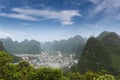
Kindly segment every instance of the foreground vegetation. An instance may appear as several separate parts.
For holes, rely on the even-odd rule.
[[[93,72],[89,70],[83,74],[81,74],[78,72],[64,71],[64,73],[61,69],[57,69],[51,68],[41,67],[36,69],[29,64],[29,63],[25,61],[21,61],[17,64],[15,64],[11,63],[12,57],[10,55],[3,51],[1,51],[0,54],[0,80],[119,80],[118,77],[116,77],[112,75],[108,74],[106,70],[102,70],[98,72]]]

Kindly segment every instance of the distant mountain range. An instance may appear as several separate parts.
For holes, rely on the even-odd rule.
[[[15,41],[14,41],[10,38],[2,39],[4,38],[0,39],[0,41],[2,41],[5,48],[9,53],[14,54],[37,54],[41,53],[41,51],[40,42],[33,40],[28,41],[27,39],[21,42]]]
[[[9,55],[13,57],[13,62],[18,62],[21,58],[18,57],[11,54],[10,55],[9,52],[6,51],[4,47],[2,42],[0,40],[0,51],[4,51],[4,52],[8,53]]]
[[[81,35],[77,35],[75,36],[70,38],[66,40],[62,39],[64,40],[50,42],[46,42],[41,44],[42,49],[45,51],[56,51],[54,52],[59,51],[64,54],[73,54],[80,55],[82,52],[86,43],[87,39],[80,36]]]
[[[49,42],[41,43],[37,41],[33,40],[30,40],[30,41],[26,39],[23,41],[22,42],[14,41],[10,38],[5,38],[7,39],[1,38],[0,41],[2,41],[4,46],[6,50],[12,54],[19,54],[23,53],[32,54],[38,54],[42,52],[40,51],[46,51],[50,52],[51,51],[55,52],[60,51],[61,53],[68,54],[72,53],[72,54],[74,53],[80,55],[84,47],[87,40],[87,39],[82,37],[78,35],[75,36],[70,38],[66,40],[57,41]]]

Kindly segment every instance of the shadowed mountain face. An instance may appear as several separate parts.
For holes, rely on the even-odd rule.
[[[107,32],[107,34],[105,34],[104,32],[100,34],[97,38],[105,45],[111,50],[112,54],[113,55],[111,55],[114,68],[117,69],[118,72],[120,72],[120,63],[119,65],[120,59],[120,36],[114,32]],[[103,36],[100,38],[98,37]]]
[[[84,72],[83,73],[87,71],[87,70],[91,70],[96,72],[97,71],[101,71],[99,70],[105,69],[109,71],[111,68],[112,70],[111,64],[112,60],[110,56],[111,55],[111,51],[98,40],[96,38],[92,37],[90,38],[89,38],[84,49],[82,54],[78,63],[78,66],[80,70],[80,72]]]
[[[112,53],[120,55],[120,36],[114,32],[108,32],[106,35],[105,33],[101,39],[99,39],[99,40],[110,49],[111,49]],[[101,36],[100,34],[98,37],[98,39],[100,35]],[[102,34],[105,32],[101,33]]]
[[[72,66],[71,69],[73,71],[80,71],[82,73],[86,72],[87,70],[91,70],[96,72],[101,70],[104,69],[113,74],[118,75],[120,72],[120,63],[119,65],[120,59],[120,36],[114,32],[109,32],[105,31],[103,32],[96,38],[93,37],[89,38],[86,44],[81,56],[79,61],[77,65]]]
[[[5,51],[4,47],[1,41],[0,42],[0,51]]]

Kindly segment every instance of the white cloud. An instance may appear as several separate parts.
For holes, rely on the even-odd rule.
[[[10,35],[9,33],[4,31],[0,31],[0,37],[6,37]]]
[[[57,20],[63,25],[70,25],[74,23],[74,21],[72,19],[73,17],[78,16],[80,17],[82,15],[78,12],[80,11],[74,10],[63,10],[59,11],[47,10],[43,10],[29,9],[15,8],[13,8],[12,11],[16,13],[5,14],[7,13],[0,13],[0,16],[8,17],[21,19],[26,20],[31,20],[35,21],[38,20],[38,21],[42,19],[53,19]]]
[[[100,1],[96,0],[89,0],[92,2],[98,5],[96,5],[96,6],[92,11],[93,14],[98,14],[96,13],[104,12],[104,14],[112,14],[118,11],[119,9],[120,11],[120,0],[104,0],[102,1],[98,0]]]
[[[95,16],[97,18],[96,16],[101,16],[101,19],[100,17],[99,22],[104,22],[108,23],[109,21],[109,23],[113,22],[118,21],[120,20],[120,0],[89,0],[95,4],[93,8],[91,9],[90,9],[89,13],[88,18],[93,18]]]
[[[14,40],[20,41],[18,42],[25,40],[23,39],[28,39],[29,40],[34,39],[38,41],[50,41],[57,40],[66,39],[70,37],[70,35],[74,35],[72,33],[66,34],[66,30],[64,31],[65,30],[60,31],[62,30],[50,30],[46,31],[48,30],[41,32],[43,31],[40,31],[36,32],[30,30],[32,29],[26,29],[29,31],[24,30],[20,31],[22,30],[17,31],[17,30],[5,28],[1,26],[0,27],[0,38],[5,38],[9,37],[13,39]]]
[[[27,26],[31,25],[28,23],[22,23],[22,25]]]
[[[13,38],[20,37],[26,35],[26,33],[17,31],[13,31],[5,29],[1,29],[0,33],[0,37],[3,38],[9,37]]]
[[[26,32],[13,30],[7,29],[3,27],[3,29],[0,25],[0,38],[5,38],[9,37],[13,39],[13,40],[22,41],[25,39],[26,39],[30,40],[35,38],[34,35],[31,34],[29,35],[30,34]],[[37,38],[37,37],[36,36],[36,38]]]
[[[21,19],[25,20],[29,20],[36,21],[37,19],[37,18],[30,16],[22,14],[17,14],[13,13],[9,14],[4,13],[0,13],[0,16],[13,18]]]

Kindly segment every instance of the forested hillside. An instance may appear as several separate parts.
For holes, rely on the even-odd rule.
[[[112,56],[113,65],[115,69],[117,69],[118,72],[120,72],[120,63],[119,65],[120,59],[120,37],[117,33],[113,32],[105,32],[107,33],[103,32],[97,37],[104,45],[105,45],[111,50],[112,54],[111,56]],[[101,38],[99,37],[102,36]]]
[[[111,51],[104,45],[98,40],[96,38],[92,37],[90,37],[87,42],[82,54],[79,61],[77,67],[78,65],[78,70],[83,73],[84,73],[88,70],[93,70],[91,71],[97,72],[104,69],[108,71],[108,72],[112,72],[110,71],[114,70],[112,66],[112,64]]]

